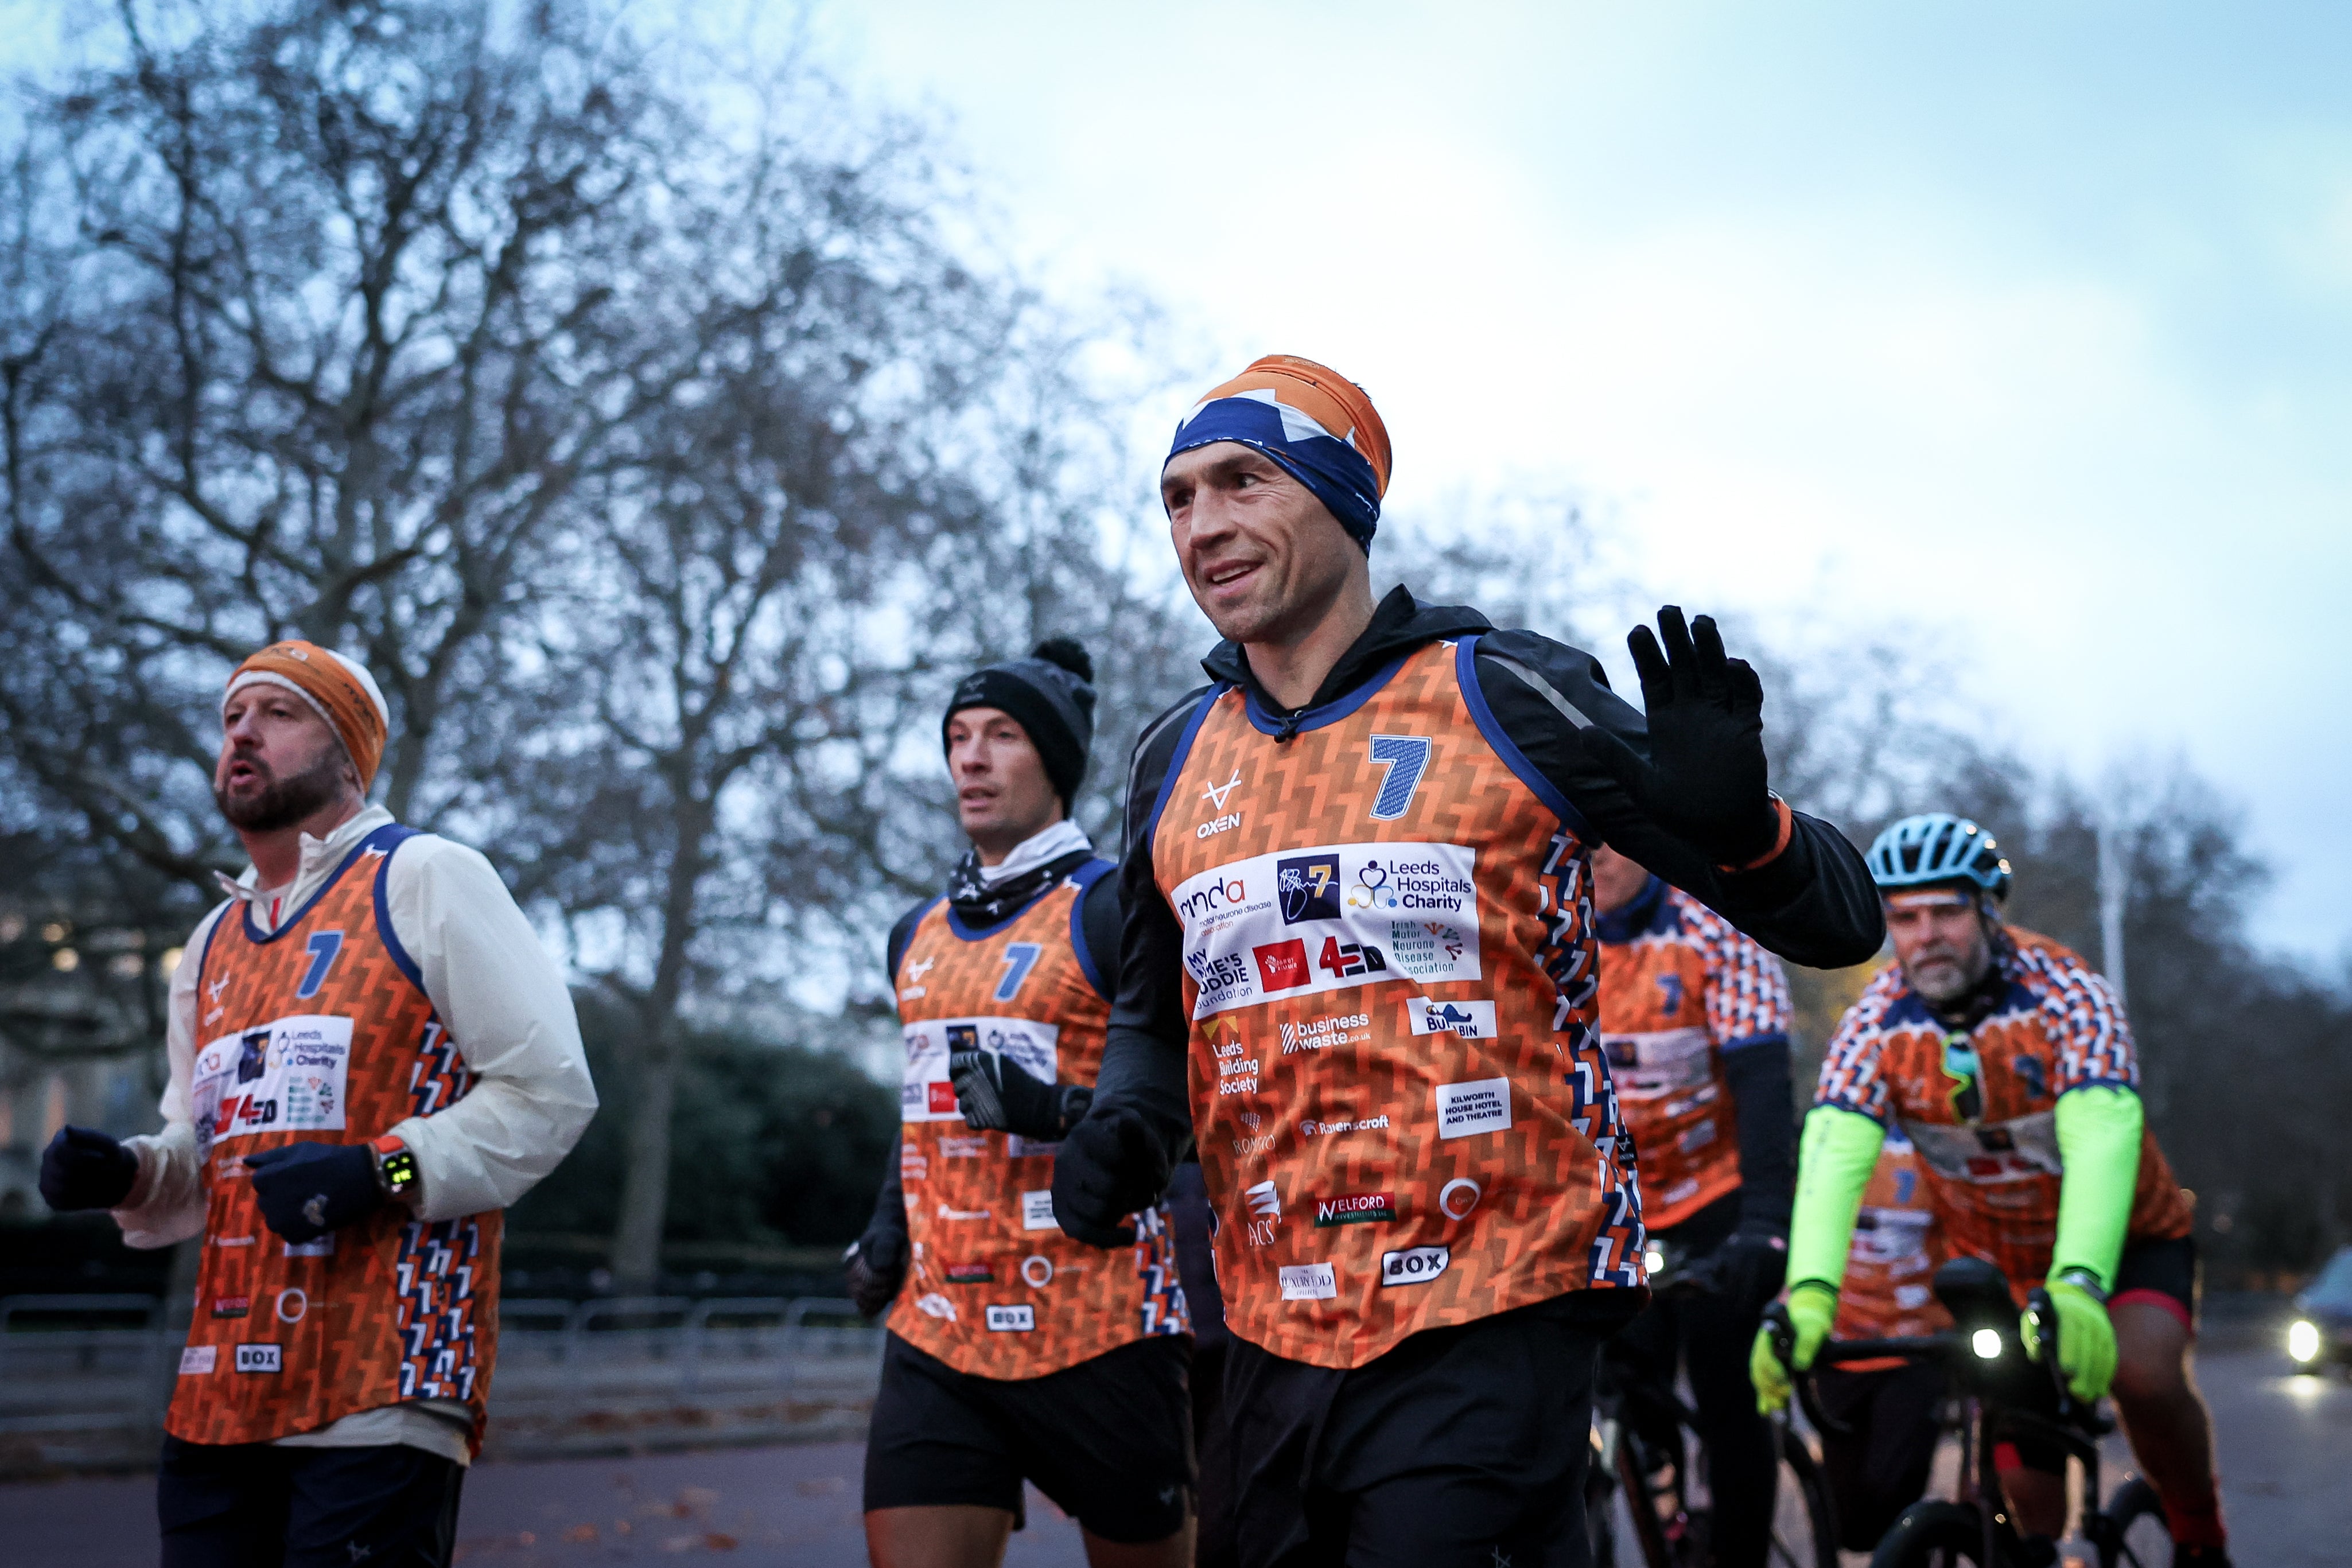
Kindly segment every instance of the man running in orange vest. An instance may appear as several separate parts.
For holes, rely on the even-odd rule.
[[[122,1141],[68,1126],[45,1150],[40,1187],[52,1208],[110,1208],[134,1248],[203,1239],[197,1301],[166,1423],[157,1495],[165,1568],[450,1562],[463,1473],[480,1445],[495,1353],[501,1215],[568,1153],[597,1105],[564,979],[489,863],[478,852],[403,826],[365,800],[387,740],[388,715],[377,684],[357,663],[307,642],[272,643],[238,665],[226,690],[214,791],[253,865],[195,929],[171,982],[163,1132]]]
[[[1338,1560],[1485,1568],[1579,1562],[1593,1352],[1643,1300],[1640,1187],[1598,1027],[1590,848],[1609,841],[1784,956],[1820,966],[1858,963],[1877,948],[1884,927],[1861,856],[1831,828],[1793,812],[1768,790],[1757,676],[1726,654],[1711,621],[1661,612],[1664,650],[1645,627],[1632,639],[1648,718],[1612,695],[1591,657],[1529,632],[1496,631],[1475,610],[1423,606],[1402,588],[1375,603],[1369,555],[1391,462],[1387,434],[1362,389],[1312,361],[1274,356],[1212,392],[1182,418],[1160,480],[1178,560],[1196,601],[1226,639],[1204,661],[1211,682],[1147,729],[1129,772],[1121,982],[1096,1096],[1056,1162],[1054,1207],[1065,1231],[1101,1245],[1129,1245],[1125,1217],[1158,1197],[1186,1140],[1196,1137],[1218,1228],[1214,1251],[1231,1333],[1225,1387],[1239,1553],[1244,1565]]]
[[[1184,1568],[1192,1559],[1189,1324],[1166,1208],[1140,1201],[1133,1243],[1110,1258],[1064,1235],[1050,1196],[1056,1145],[1089,1101],[1118,972],[1119,885],[1068,812],[1086,769],[1095,700],[1090,656],[1075,641],[1056,637],[1024,657],[978,670],[957,686],[941,732],[961,828],[972,842],[941,895],[915,907],[890,932],[886,957],[907,1042],[901,1132],[871,1224],[849,1256],[850,1289],[865,1312],[888,1313],[888,1333],[868,1440],[863,1490],[869,1553],[877,1568],[994,1568],[1022,1519],[1024,1479],[1078,1521],[1093,1568]]]

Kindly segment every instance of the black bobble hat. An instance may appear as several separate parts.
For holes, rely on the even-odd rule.
[[[1049,779],[1067,812],[1086,775],[1097,695],[1091,684],[1094,664],[1085,647],[1074,638],[1056,635],[1039,643],[1030,656],[985,666],[959,682],[942,722],[942,743],[945,747],[947,725],[956,713],[977,706],[1000,709],[1020,724],[1039,753]]]

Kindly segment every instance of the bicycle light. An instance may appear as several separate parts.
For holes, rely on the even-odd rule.
[[[2290,1357],[2300,1365],[2307,1367],[2319,1359],[2323,1346],[2322,1335],[2317,1326],[2306,1319],[2298,1319],[2292,1323],[2287,1332],[2287,1348]]]
[[[1646,1271],[1652,1274],[1661,1272],[1664,1268],[1666,1260],[1664,1252],[1654,1248],[1645,1250],[1644,1262]]]
[[[1998,1359],[2001,1353],[2002,1343],[2000,1333],[1990,1328],[1979,1328],[1971,1334],[1970,1344],[1975,1355],[1988,1361]]]

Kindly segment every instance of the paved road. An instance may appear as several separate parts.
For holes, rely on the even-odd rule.
[[[483,1464],[470,1478],[461,1522],[461,1561],[479,1568],[568,1568],[615,1562],[688,1562],[709,1556],[747,1568],[856,1568],[865,1562],[858,1512],[859,1446],[835,1443],[616,1459]],[[2303,1568],[2345,1562],[2352,1531],[2352,1384],[2284,1375],[2276,1355],[2239,1350],[2203,1357],[2199,1375],[2217,1417],[2235,1559],[2249,1568]],[[151,1479],[137,1476],[0,1486],[0,1556],[15,1568],[142,1568],[155,1562]],[[1033,1492],[1029,1529],[1015,1536],[1007,1568],[1076,1568],[1084,1562],[1076,1529]]]

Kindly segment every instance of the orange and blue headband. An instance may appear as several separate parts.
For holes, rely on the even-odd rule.
[[[1213,390],[1180,420],[1168,457],[1220,442],[1234,442],[1264,453],[1314,494],[1368,553],[1389,477],[1391,455],[1388,435],[1377,412],[1360,387],[1319,364],[1293,356],[1273,355],[1258,359],[1239,376]]]

